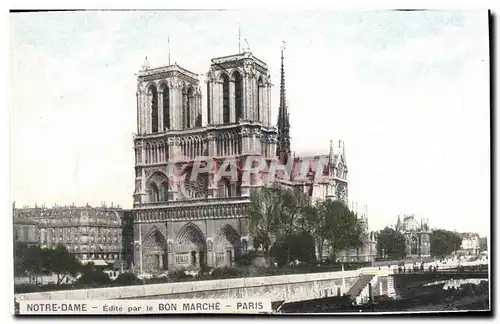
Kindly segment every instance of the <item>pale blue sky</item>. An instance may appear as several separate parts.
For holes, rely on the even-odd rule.
[[[279,64],[281,39],[287,42],[285,67],[293,149],[300,154],[327,153],[330,139],[345,141],[350,177],[349,199],[368,205],[370,226],[376,230],[396,221],[398,214],[412,213],[429,219],[432,226],[487,234],[490,224],[489,155],[489,64],[487,11],[459,12],[333,12],[317,11],[280,13],[255,11],[200,12],[99,12],[10,14],[11,171],[11,197],[19,204],[98,204],[102,201],[118,203],[131,208],[134,182],[132,133],[136,131],[136,73],[147,55],[151,66],[166,64],[168,59],[167,39],[170,35],[172,61],[196,73],[207,73],[211,58],[237,53],[238,47],[238,22],[253,54],[268,63],[274,84],[272,103],[275,122],[279,100]]]

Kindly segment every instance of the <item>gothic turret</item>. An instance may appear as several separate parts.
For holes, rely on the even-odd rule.
[[[400,215],[398,215],[398,218],[396,226],[396,231],[401,231],[402,229],[402,221],[401,223]]]
[[[284,63],[284,59],[283,55],[284,45],[281,50],[281,70],[280,93],[280,103],[278,116],[277,155],[281,159],[285,159],[289,156],[291,151],[290,146],[290,132],[289,115],[287,109],[286,97],[285,90],[285,80]]]

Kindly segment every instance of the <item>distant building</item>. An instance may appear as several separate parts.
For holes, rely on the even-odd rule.
[[[122,220],[122,260],[125,268],[129,268],[133,266],[134,250],[134,243],[133,220],[133,212],[130,210],[124,210]]]
[[[339,262],[374,262],[377,254],[377,248],[376,250],[377,240],[376,233],[372,231],[369,231],[368,223],[368,219],[366,210],[359,215],[358,220],[360,224],[362,232],[362,246],[355,248],[344,250],[339,253],[337,257]]]
[[[36,206],[14,209],[14,223],[18,230],[18,241],[20,229],[27,231],[23,228],[37,228],[36,233],[28,236],[39,243],[41,247],[51,247],[62,244],[80,260],[104,260],[110,262],[123,259],[122,223],[124,212],[121,208],[111,207],[92,207],[87,205],[83,207],[67,206],[57,206],[50,208]],[[16,231],[13,237],[16,241]]]
[[[13,222],[13,235],[14,243],[22,243],[30,245],[34,245],[39,244],[39,231],[38,224],[35,220],[28,218],[23,215],[17,214],[14,207]]]
[[[396,230],[400,232],[405,236],[406,242],[406,256],[410,258],[421,257],[430,257],[431,252],[430,247],[430,235],[431,231],[427,219],[423,219],[417,220],[414,215],[403,215],[403,222],[398,214],[398,220],[396,226]]]
[[[462,239],[461,249],[462,251],[461,252],[472,255],[476,255],[479,254],[480,250],[480,238],[479,234],[475,233],[459,233],[459,234]]]

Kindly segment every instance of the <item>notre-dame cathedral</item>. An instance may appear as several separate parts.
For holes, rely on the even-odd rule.
[[[272,180],[307,193],[313,199],[341,199],[347,203],[348,189],[346,156],[343,143],[339,142],[337,150],[330,144],[330,154],[319,155],[328,161],[324,166],[312,163],[305,178],[298,178],[300,158],[292,155],[290,147],[290,126],[285,91],[285,78],[282,49],[279,111],[276,128],[271,122],[271,82],[267,64],[249,52],[212,59],[209,71],[202,75],[194,73],[176,64],[152,68],[146,60],[138,75],[137,86],[137,133],[134,137],[135,157],[134,225],[134,266],[145,271],[153,271],[176,268],[198,268],[201,264],[212,267],[232,265],[236,256],[252,248],[252,240],[249,235],[247,215],[251,192],[265,185],[265,170],[258,177],[242,178],[242,169],[238,167],[238,176],[217,179],[214,171],[200,174],[192,181],[191,174],[196,156],[208,156],[214,160],[216,170],[222,166],[225,158],[243,159],[249,156],[259,156],[269,163],[277,160],[294,163],[291,177]],[[186,155],[187,159],[175,164],[175,172],[187,176],[183,182],[173,182],[168,175],[167,164],[180,156]],[[319,181],[314,176],[315,168],[320,168],[323,175]]]

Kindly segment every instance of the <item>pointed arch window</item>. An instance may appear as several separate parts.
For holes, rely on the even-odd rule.
[[[234,76],[235,88],[235,119],[237,123],[239,121],[238,120],[242,118],[243,99],[242,82],[242,77],[240,73],[239,72],[235,72]]]
[[[159,198],[159,190],[156,184],[155,183],[151,183],[150,186],[150,202],[156,202],[160,201]]]
[[[170,129],[170,93],[169,88],[167,85],[163,85],[162,89],[163,93],[163,124],[165,129]]]
[[[191,114],[193,98],[193,89],[191,88],[190,87],[187,91],[186,106],[186,110],[185,127],[186,129],[191,128]]]
[[[212,124],[211,106],[210,97],[211,96],[210,89],[210,83],[207,83],[207,114],[208,124]]]
[[[225,178],[220,181],[218,188],[219,192],[219,197],[234,197],[241,196],[241,188],[239,183],[237,182],[232,182],[228,180],[230,179]]]
[[[261,115],[260,117],[262,106],[263,108],[263,93],[264,87],[263,82],[261,77],[260,77],[257,83],[257,101],[256,120],[259,121],[260,121]]]
[[[164,181],[160,187],[160,197],[161,201],[168,201],[168,183]]]
[[[158,131],[158,93],[155,86],[151,85],[149,89],[151,94],[151,129],[152,133],[157,133]]]
[[[230,115],[229,108],[230,110],[229,82],[229,78],[227,75],[223,74],[222,78],[223,90],[223,94],[222,92],[223,98],[223,123],[226,124],[230,122]]]

